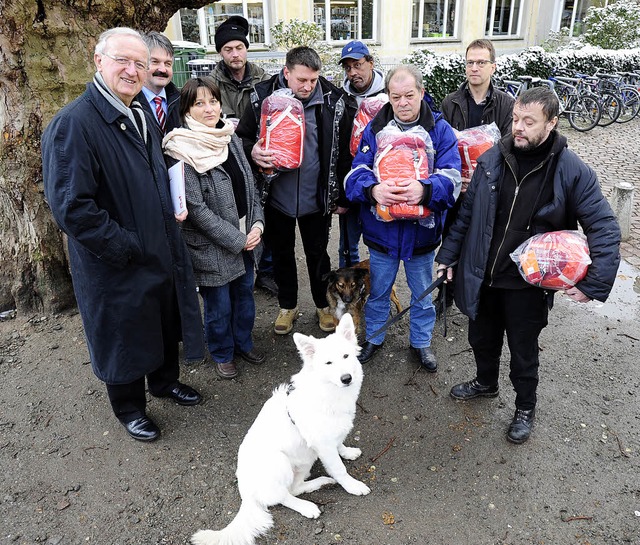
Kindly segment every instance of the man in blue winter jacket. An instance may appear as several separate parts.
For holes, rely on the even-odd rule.
[[[432,113],[425,101],[422,74],[413,65],[401,65],[392,69],[385,78],[385,87],[390,100],[365,129],[352,169],[345,179],[346,197],[352,201],[362,203],[360,214],[363,226],[363,239],[370,251],[371,291],[365,307],[366,333],[368,338],[384,324],[389,313],[389,296],[402,260],[411,294],[410,329],[410,345],[420,364],[429,372],[437,371],[436,358],[430,347],[435,318],[435,309],[429,296],[416,303],[417,298],[431,283],[435,250],[440,243],[445,213],[454,203],[460,191],[461,179],[460,170],[461,166],[456,137],[450,125],[438,114]],[[424,179],[379,179],[374,170],[377,147],[376,137],[384,128],[395,126],[401,131],[408,131],[415,127],[422,127],[430,139],[434,150],[434,164],[429,166],[430,175]],[[391,206],[395,204],[422,205],[431,211],[426,219],[398,219],[384,222],[376,212],[376,205]],[[362,363],[368,362],[382,345],[385,337],[383,332],[363,344],[359,358]]]

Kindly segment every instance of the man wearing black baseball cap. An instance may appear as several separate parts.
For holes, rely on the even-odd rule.
[[[339,63],[345,71],[345,77],[342,89],[349,95],[355,98],[358,105],[367,97],[374,96],[384,91],[384,76],[382,72],[374,68],[374,59],[366,45],[360,41],[352,40],[343,47]],[[353,266],[360,261],[359,250],[359,243],[362,233],[362,227],[359,217],[359,204],[352,204],[349,208],[338,206],[336,213],[340,214],[339,218],[340,230],[339,253],[339,267]]]

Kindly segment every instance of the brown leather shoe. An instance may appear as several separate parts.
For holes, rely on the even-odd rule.
[[[238,370],[233,362],[224,362],[222,363],[218,362],[214,362],[216,372],[221,378],[226,379],[231,379],[235,378],[238,374]]]

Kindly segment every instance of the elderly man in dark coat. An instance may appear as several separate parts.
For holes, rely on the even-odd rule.
[[[105,382],[113,410],[130,435],[137,440],[151,441],[160,436],[160,430],[146,414],[145,375],[151,395],[170,398],[180,405],[195,405],[202,400],[197,391],[179,382],[179,340],[183,340],[185,358],[201,360],[204,348],[201,321],[190,259],[173,214],[167,174],[158,132],[150,129],[153,119],[146,117],[135,97],[141,90],[149,60],[149,50],[137,31],[118,27],[102,34],[95,50],[96,75],[83,94],[56,115],[43,134],[42,147],[45,194],[56,221],[69,238],[69,254],[74,287],[85,330],[93,369],[97,377]]]

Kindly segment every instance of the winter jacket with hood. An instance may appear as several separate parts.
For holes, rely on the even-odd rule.
[[[356,99],[358,107],[365,98],[375,96],[383,92],[384,92],[384,76],[382,72],[374,68],[373,73],[373,80],[368,89],[360,92],[353,88],[348,78],[346,76],[343,83],[343,88],[345,92]]]
[[[229,117],[234,117],[239,119],[247,108],[251,100],[250,96],[254,89],[256,84],[262,81],[269,79],[269,75],[259,66],[253,63],[247,62],[245,65],[245,75],[242,81],[239,82],[233,78],[223,60],[221,60],[215,66],[210,75],[214,79],[220,90],[222,101],[222,115]]]
[[[588,269],[586,277],[575,286],[590,299],[605,301],[613,285],[619,264],[620,229],[609,204],[603,196],[595,172],[566,147],[566,139],[558,135],[551,153],[556,155],[553,171],[549,173],[548,183],[552,183],[553,195],[551,202],[539,202],[531,215],[530,236],[546,232],[561,230],[576,230],[579,224],[587,238],[592,262]],[[438,263],[448,265],[459,259],[456,275],[455,292],[455,303],[461,311],[473,320],[477,315],[481,287],[486,280],[489,252],[493,236],[500,190],[513,146],[513,138],[509,135],[481,156],[457,218],[436,257]],[[552,292],[548,303],[552,304]]]
[[[363,203],[359,210],[363,226],[363,239],[366,245],[398,259],[409,259],[414,255],[434,250],[440,242],[446,210],[452,207],[459,193],[461,184],[460,170],[461,164],[457,146],[457,140],[451,127],[439,114],[431,112],[426,102],[422,101],[419,123],[428,133],[434,145],[435,153],[433,174],[427,179],[419,181],[425,186],[425,197],[422,203],[430,209],[434,222],[433,226],[426,226],[415,220],[400,220],[384,222],[376,218],[375,211],[376,204],[371,195],[372,187],[378,183],[373,168],[377,148],[376,135],[395,118],[391,104],[386,104],[365,129],[357,154],[353,161],[353,167],[345,179],[346,196],[351,201]]]

